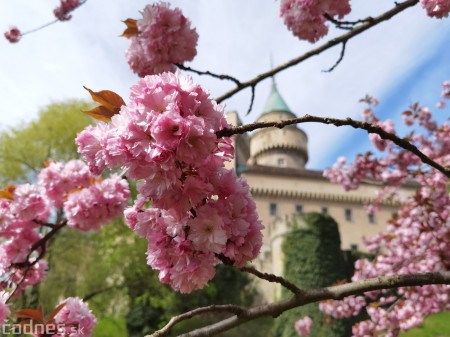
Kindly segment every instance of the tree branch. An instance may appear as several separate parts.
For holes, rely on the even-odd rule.
[[[264,316],[277,317],[282,313],[293,308],[308,304],[330,299],[339,300],[352,295],[359,295],[369,291],[414,286],[419,286],[435,284],[450,284],[450,271],[408,275],[397,275],[373,278],[345,284],[307,291],[300,297],[296,296],[280,301],[250,308],[247,309],[221,321],[192,331],[178,336],[179,337],[209,337],[231,329],[244,323]],[[157,337],[164,336],[174,325],[180,321],[194,316],[191,312],[176,317],[167,325],[162,329],[145,337]],[[195,315],[207,312],[220,311],[228,311],[223,309],[214,310],[212,306],[194,310]],[[183,317],[183,319],[177,318],[178,317]]]
[[[294,284],[290,282],[282,277],[277,276],[273,274],[265,273],[259,271],[253,267],[251,266],[244,266],[246,267],[238,268],[242,271],[252,274],[257,277],[264,280],[274,283],[278,283],[289,290],[295,295],[299,297],[303,296],[304,295],[304,291],[299,288]]]
[[[288,68],[298,64],[314,56],[318,55],[324,51],[333,47],[341,43],[345,42],[384,21],[386,21],[404,10],[417,4],[420,0],[408,0],[396,5],[395,7],[379,16],[356,27],[347,33],[329,41],[322,45],[284,64],[270,70],[257,76],[253,79],[245,82],[241,82],[236,88],[229,91],[215,100],[219,103],[229,98],[245,88],[255,86],[260,82],[267,78],[272,77],[276,74]]]
[[[170,332],[171,328],[180,322],[191,318],[195,316],[203,315],[208,313],[217,312],[222,312],[231,313],[236,315],[236,317],[242,317],[242,314],[246,312],[247,308],[235,305],[229,304],[224,305],[212,305],[205,307],[198,308],[193,310],[171,318],[167,325],[166,325],[161,329],[149,336],[152,337],[161,337],[165,336]]]
[[[404,139],[400,138],[394,134],[389,133],[385,131],[380,127],[369,123],[356,121],[350,118],[342,119],[305,115],[305,116],[288,120],[269,122],[259,122],[236,127],[222,129],[216,132],[217,137],[229,137],[235,134],[240,134],[262,128],[272,127],[283,128],[288,125],[311,122],[334,125],[338,127],[343,126],[352,126],[353,128],[366,130],[370,133],[378,134],[383,139],[389,140],[391,141],[400,147],[414,154],[421,159],[422,162],[431,166],[450,178],[450,168],[441,165],[426,155],[414,145]]]
[[[229,80],[233,82],[238,86],[240,86],[241,82],[237,79],[236,78],[229,75],[220,74],[216,74],[209,71],[201,71],[185,66],[182,64],[176,64],[177,67],[183,70],[192,72],[199,75],[208,75],[214,78],[216,78],[222,80]]]
[[[334,65],[330,68],[326,70],[322,70],[322,72],[331,72],[341,63],[343,59],[345,54],[346,46],[347,41],[344,41],[342,44],[341,52],[339,58]]]

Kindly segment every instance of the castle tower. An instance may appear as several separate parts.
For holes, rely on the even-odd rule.
[[[272,128],[259,129],[250,137],[250,157],[248,160],[248,165],[253,166],[258,165],[265,166],[304,169],[308,159],[307,142],[307,135],[295,125],[290,125],[282,129]],[[273,79],[271,92],[266,102],[263,110],[257,122],[273,121],[277,121],[295,118],[296,116],[289,108],[279,93],[275,82]]]

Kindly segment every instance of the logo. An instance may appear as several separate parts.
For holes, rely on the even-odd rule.
[[[82,328],[80,328],[78,323],[63,322],[65,323],[55,322],[55,317],[64,307],[66,303],[59,304],[45,319],[42,307],[40,306],[36,309],[21,309],[15,312],[15,315],[18,321],[17,323],[5,323],[0,326],[0,336],[29,334],[38,337],[50,337],[54,335],[65,336],[74,333],[83,334]]]

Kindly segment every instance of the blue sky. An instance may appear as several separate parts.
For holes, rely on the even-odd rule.
[[[332,66],[339,56],[340,48],[334,48],[278,75],[277,81],[280,92],[292,110],[300,116],[306,113],[325,116],[358,118],[362,106],[358,100],[369,92],[381,100],[379,111],[382,117],[397,120],[402,112],[410,103],[419,100],[433,107],[439,97],[441,81],[450,78],[450,19],[439,20],[428,18],[418,5],[349,42],[344,60],[333,73],[320,72]],[[130,17],[139,18],[138,12],[149,2],[140,0],[90,0],[74,13],[71,21],[57,24],[24,38],[20,43],[13,45],[0,38],[0,97],[2,104],[0,111],[0,128],[6,128],[34,118],[39,109],[52,102],[72,98],[90,99],[81,86],[85,85],[95,90],[106,89],[114,90],[126,98],[130,86],[138,80],[129,70],[123,55],[128,42],[119,36],[125,26],[119,21]],[[196,28],[200,36],[197,56],[190,66],[203,70],[230,74],[242,80],[247,80],[270,68],[270,54],[277,66],[313,47],[310,43],[299,41],[287,31],[278,16],[279,1],[267,0],[176,0],[171,5],[180,7]],[[365,134],[350,129],[308,124],[301,126],[309,135],[310,168],[324,168],[331,165],[339,155],[353,156],[356,152],[368,150]],[[51,13],[59,1],[1,0],[0,5],[0,30],[5,31],[11,23],[26,31],[54,19]],[[249,105],[250,92],[245,91],[226,101],[227,110],[238,110],[246,123],[253,121],[258,117],[270,89],[270,81],[266,81],[257,86],[255,105],[251,114],[243,117]],[[376,0],[354,0],[352,18],[375,16],[392,7],[394,1]],[[233,87],[231,83],[193,76],[216,97]],[[332,31],[330,37],[338,35],[343,31]]]

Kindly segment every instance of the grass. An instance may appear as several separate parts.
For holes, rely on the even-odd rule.
[[[405,333],[401,333],[399,337],[450,337],[450,312],[442,312],[429,316],[425,321],[422,327],[412,329]]]

